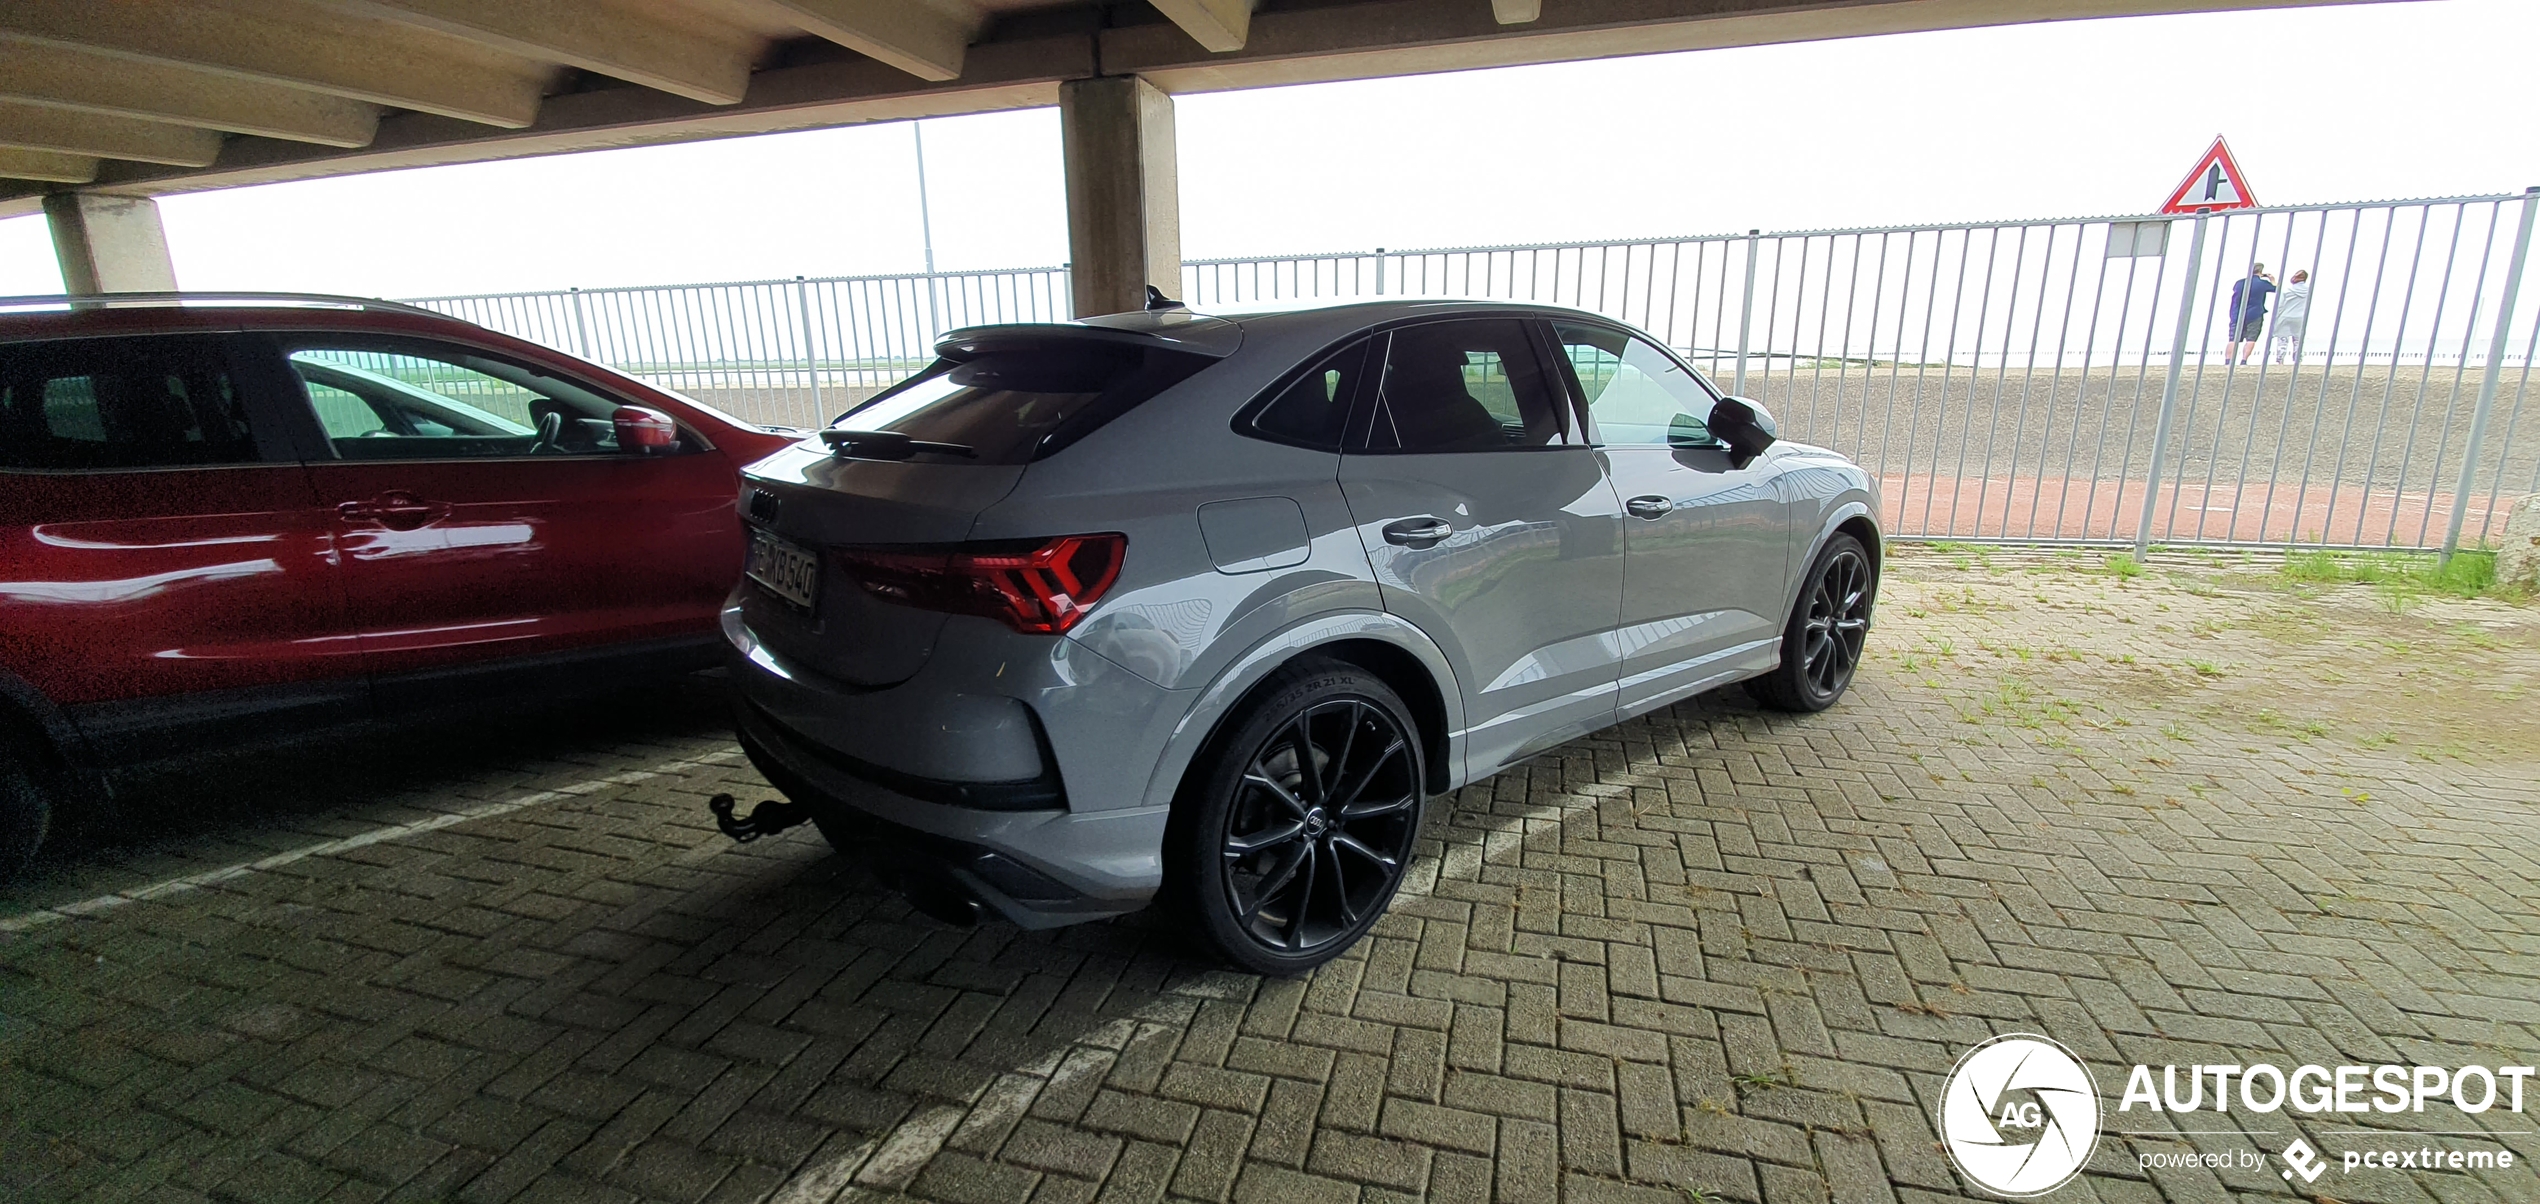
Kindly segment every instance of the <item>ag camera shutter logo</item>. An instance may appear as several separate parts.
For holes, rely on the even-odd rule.
[[[1979,1045],[1960,1059],[1945,1083],[1938,1127],[1954,1163],[1971,1181],[1998,1195],[2027,1198],[2051,1192],[2075,1177],[2095,1149],[2100,1130],[2100,1099],[2088,1070],[2070,1050],[2051,1039],[2033,1034],[2005,1034]]]

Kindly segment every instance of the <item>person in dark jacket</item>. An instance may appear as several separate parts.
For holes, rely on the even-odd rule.
[[[2230,333],[2226,348],[2226,362],[2232,360],[2236,352],[2238,362],[2244,366],[2256,352],[2264,335],[2268,301],[2277,288],[2261,263],[2253,263],[2247,277],[2235,283],[2232,289],[2229,315]]]

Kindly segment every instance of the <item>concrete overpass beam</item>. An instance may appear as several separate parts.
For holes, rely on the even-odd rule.
[[[1171,97],[1141,77],[1104,77],[1064,82],[1060,91],[1074,307],[1079,318],[1142,309],[1148,285],[1176,297],[1182,289],[1175,131]]]
[[[985,15],[966,0],[769,0],[787,13],[790,20],[805,31],[840,44],[924,80],[941,83],[956,80],[964,74],[968,44],[986,24]]]
[[[98,168],[98,160],[92,157],[64,154],[57,152],[0,147],[0,175],[13,179],[72,184],[84,184],[94,180]]]
[[[45,197],[43,205],[67,293],[174,292],[178,287],[156,203],[150,199],[58,192]]]
[[[1253,0],[1153,0],[1154,7],[1187,33],[1206,50],[1213,53],[1229,52],[1242,49],[1248,37]]]

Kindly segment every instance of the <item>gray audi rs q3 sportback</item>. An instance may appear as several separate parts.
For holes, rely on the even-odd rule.
[[[959,921],[988,912],[1035,929],[1126,913],[1164,897],[1234,963],[1265,974],[1304,971],[1348,948],[1385,910],[1413,856],[1423,801],[1572,739],[1733,681],[1773,708],[1813,712],[1840,698],[1861,658],[1880,570],[1875,490],[1866,472],[1835,452],[1776,440],[1773,419],[1756,403],[1723,396],[1659,341],[1601,316],[1529,304],[1395,300],[1262,312],[1195,313],[1162,301],[1149,311],[1059,324],[981,326],[944,335],[933,364],[744,474],[750,569],[723,612],[747,753],[841,851],[865,855],[923,911]]]

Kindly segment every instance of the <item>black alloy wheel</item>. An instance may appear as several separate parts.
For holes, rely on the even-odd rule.
[[[1410,861],[1424,794],[1422,754],[1416,731],[1398,697],[1384,683],[1349,665],[1311,661],[1265,686],[1259,702],[1239,718],[1187,813],[1178,845],[1188,898],[1204,935],[1231,960],[1254,972],[1293,975],[1329,960],[1353,944],[1383,914]]]
[[[1813,565],[1784,632],[1781,664],[1771,673],[1746,683],[1750,694],[1765,705],[1786,711],[1813,712],[1828,708],[1843,695],[1861,661],[1872,617],[1877,582],[1865,547],[1850,534],[1832,536]]]
[[[1806,680],[1816,691],[1830,695],[1839,693],[1848,682],[1861,657],[1869,625],[1870,586],[1867,560],[1855,549],[1842,549],[1826,563],[1810,591],[1802,628]]]

